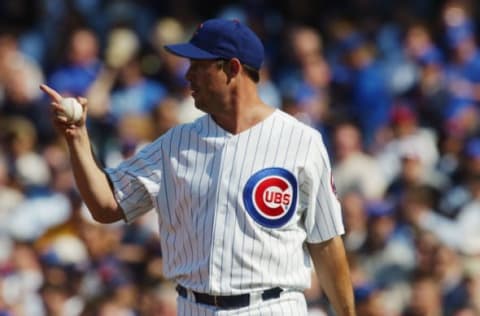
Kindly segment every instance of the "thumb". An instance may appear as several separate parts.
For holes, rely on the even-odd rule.
[[[77,97],[77,100],[84,108],[87,103],[88,103],[88,99],[84,97]]]

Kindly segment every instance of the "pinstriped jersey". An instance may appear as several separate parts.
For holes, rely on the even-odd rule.
[[[165,276],[192,290],[223,295],[239,294],[277,286],[302,290],[310,286],[311,262],[305,242],[317,243],[344,233],[340,206],[333,189],[330,164],[320,133],[281,111],[277,110],[263,121],[238,134],[231,134],[217,125],[210,115],[206,115],[189,124],[179,125],[141,150],[137,155],[106,171],[111,180],[116,198],[124,211],[126,220],[130,222],[147,211],[154,210],[158,213],[160,238],[163,255]]]

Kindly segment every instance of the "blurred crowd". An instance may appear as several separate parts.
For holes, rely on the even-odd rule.
[[[184,75],[189,62],[166,53],[163,45],[188,39],[198,23],[210,17],[236,18],[251,26],[264,41],[267,56],[258,88],[263,101],[292,115],[321,132],[330,154],[337,193],[343,207],[346,232],[344,239],[348,253],[359,316],[480,316],[480,63],[478,9],[476,0],[414,1],[340,1],[324,5],[319,1],[241,1],[235,4],[219,1],[196,2],[185,0],[168,1],[98,0],[1,0],[0,13],[0,315],[142,315],[175,316],[175,285],[163,278],[156,214],[147,214],[134,224],[99,225],[92,220],[76,189],[65,144],[50,122],[49,102],[37,87],[45,82],[64,95],[88,97],[88,128],[100,164],[114,166],[175,125],[193,120],[203,114],[194,107]],[[306,293],[310,315],[333,315],[328,303],[315,278]]]

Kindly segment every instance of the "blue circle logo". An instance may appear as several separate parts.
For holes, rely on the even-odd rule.
[[[260,170],[251,176],[248,180],[243,191],[243,199],[245,207],[250,216],[258,223],[269,228],[277,228],[282,226],[292,218],[295,212],[297,197],[297,181],[294,175],[289,171],[282,168],[273,167]]]

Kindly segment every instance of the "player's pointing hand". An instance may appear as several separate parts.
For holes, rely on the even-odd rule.
[[[52,120],[58,130],[66,136],[74,137],[78,132],[78,128],[85,126],[87,98],[79,97],[74,99],[62,97],[57,91],[46,85],[42,84],[39,88],[50,97],[51,101]]]
[[[40,84],[40,89],[50,96],[50,97],[54,103],[55,102],[59,103],[63,97],[56,91],[48,86],[44,84],[42,84],[41,86]]]

